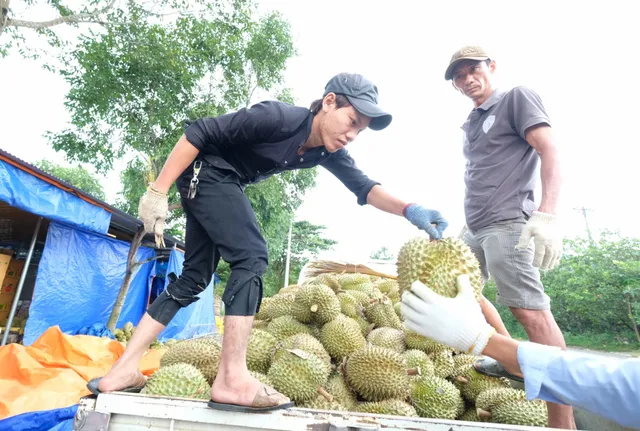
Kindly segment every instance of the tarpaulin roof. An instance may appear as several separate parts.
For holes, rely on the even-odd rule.
[[[51,326],[59,325],[63,332],[75,333],[82,328],[98,323],[106,325],[117,297],[125,275],[130,244],[113,238],[52,222],[48,229],[46,243],[38,268],[35,288],[24,335],[23,343],[28,346]],[[149,281],[154,265],[153,260],[139,266],[130,283],[116,328],[120,328],[129,321],[136,325],[146,310],[149,297]],[[139,247],[135,260],[141,262],[155,257],[156,253],[152,248]]]
[[[80,226],[89,230],[104,233],[111,227],[133,236],[138,228],[142,225],[142,221],[75,187],[58,178],[51,175],[7,152],[0,148],[0,199],[24,210],[75,226]],[[184,249],[184,242],[165,233],[165,243],[168,247],[177,246]],[[28,181],[23,187],[9,180],[13,178]],[[95,221],[89,220],[89,216],[84,216],[86,212],[95,213],[99,220]],[[37,198],[37,194],[48,189],[48,196]],[[20,195],[26,192],[30,199],[26,200]],[[147,235],[152,240],[152,234]]]

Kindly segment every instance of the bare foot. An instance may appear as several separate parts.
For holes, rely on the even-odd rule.
[[[211,398],[214,402],[246,406],[252,406],[258,392],[262,385],[260,381],[256,379],[247,372],[233,375],[228,374],[226,375],[219,373],[216,377],[211,389]],[[269,393],[268,400],[262,400],[270,405],[277,405],[290,402],[289,398],[285,397],[281,394],[273,394]]]
[[[147,380],[145,376],[138,370],[132,372],[127,370],[121,370],[114,367],[101,379],[98,385],[99,392],[108,392],[117,391],[128,387],[143,386]]]

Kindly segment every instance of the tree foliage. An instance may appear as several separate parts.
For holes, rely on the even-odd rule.
[[[151,19],[145,11],[132,6],[121,14],[126,23],[109,25],[100,33],[88,32],[64,59],[61,74],[70,85],[65,104],[71,115],[71,124],[64,130],[47,134],[52,148],[64,152],[70,161],[92,163],[100,173],[107,173],[118,160],[127,160],[127,166],[121,174],[122,188],[116,206],[136,217],[138,203],[149,182],[155,179],[184,130],[184,123],[202,117],[219,115],[251,104],[258,90],[282,101],[294,103],[291,92],[283,86],[283,73],[288,59],[295,55],[289,24],[277,12],[258,17],[250,0],[222,0],[191,16],[178,15],[166,23]],[[282,284],[288,227],[307,190],[315,185],[316,168],[282,173],[258,184],[249,185],[245,191],[254,209],[269,250],[270,266],[264,280],[269,287]],[[319,238],[321,227],[296,224],[297,246],[308,246],[311,254],[331,245],[331,241]],[[184,214],[180,208],[168,217],[168,232],[184,239]],[[170,191],[170,206],[179,206],[179,195],[174,185]],[[224,283],[229,267],[222,262],[218,273]],[[291,267],[294,274],[303,256],[302,250]]]
[[[565,240],[564,247],[564,254],[558,266],[551,271],[543,272],[541,277],[546,293],[551,297],[551,309],[558,324],[562,330],[573,334],[598,333],[637,335],[640,323],[640,264],[640,239],[622,236],[612,232],[605,232],[594,242],[581,238]],[[507,309],[502,317],[506,320],[512,320]],[[493,287],[487,292],[491,295]]]
[[[61,73],[70,86],[65,104],[71,115],[71,125],[63,131],[47,134],[54,149],[64,152],[69,160],[94,164],[99,173],[109,171],[117,160],[128,159],[128,165],[121,175],[123,187],[116,205],[129,214],[137,216],[137,204],[148,183],[155,179],[173,147],[183,132],[185,122],[204,116],[214,116],[245,106],[256,88],[274,92],[282,92],[281,84],[286,60],[295,54],[288,23],[276,12],[263,17],[256,16],[254,4],[244,0],[230,0],[214,3],[203,12],[189,16],[179,16],[167,23],[155,23],[143,12],[130,11],[125,25],[111,25],[102,33],[82,36],[78,45],[65,59]],[[170,205],[180,203],[175,185],[170,192]],[[168,219],[169,226],[182,215],[179,210]]]
[[[307,221],[298,221],[293,223],[292,230],[291,252],[289,274],[289,284],[295,284],[297,279],[304,264],[317,256],[319,252],[329,250],[337,243],[337,241],[323,237],[323,233],[325,226],[313,224]],[[270,255],[273,256],[269,271],[265,279],[265,295],[269,296],[275,293],[284,286],[288,237],[286,234],[284,239],[276,250]]]
[[[46,160],[41,160],[35,163],[35,166],[47,173],[64,181],[90,195],[101,200],[105,200],[105,195],[102,186],[97,178],[81,166],[79,164],[75,167],[65,167]]]
[[[397,257],[385,246],[384,246],[379,249],[373,252],[370,256],[371,259],[382,260],[393,260]]]

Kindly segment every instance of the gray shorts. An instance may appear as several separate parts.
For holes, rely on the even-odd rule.
[[[476,231],[467,230],[464,235],[464,239],[478,259],[485,283],[491,276],[497,287],[496,302],[509,307],[537,310],[550,310],[550,299],[544,291],[544,287],[540,280],[540,271],[532,265],[534,253],[533,240],[526,250],[516,250],[516,245],[527,220],[524,218],[497,222]]]

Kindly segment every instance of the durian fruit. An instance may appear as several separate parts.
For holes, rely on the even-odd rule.
[[[340,292],[346,295],[348,295],[354,298],[363,307],[369,304],[370,300],[372,299],[367,293],[357,290],[347,290],[347,291]]]
[[[522,390],[509,387],[489,389],[482,392],[476,397],[475,404],[476,408],[490,413],[494,407],[507,401],[516,400],[526,400],[526,393]]]
[[[514,425],[544,427],[548,427],[548,414],[546,402],[540,399],[536,399],[531,401],[521,400],[510,400],[493,407],[491,414],[491,422]]]
[[[349,317],[354,318],[361,314],[363,311],[362,305],[356,300],[354,296],[344,292],[336,294],[336,296],[340,303],[340,307],[341,313]]]
[[[160,359],[160,368],[168,366],[177,363],[186,363],[194,366],[203,374],[209,385],[212,385],[217,373],[220,360],[221,348],[220,344],[214,339],[209,337],[201,337],[178,342],[167,350]]]
[[[423,351],[428,354],[444,349],[448,347],[441,344],[424,336],[413,331],[405,327],[404,329],[405,335],[405,341],[409,349],[415,349]]]
[[[273,320],[279,317],[287,315],[291,315],[291,311],[296,294],[292,293],[279,293],[273,296],[263,299],[259,312],[256,314],[255,319],[262,320]]]
[[[427,418],[436,418],[453,420],[458,416],[461,399],[460,391],[449,381],[439,377],[433,376],[419,376],[414,382],[411,394],[411,400],[419,416]]]
[[[126,336],[123,330],[121,329],[115,329],[113,332],[115,339],[121,342],[126,342],[127,341]]]
[[[320,341],[332,358],[339,362],[345,357],[362,348],[366,345],[366,340],[363,335],[360,327],[356,321],[341,314],[334,319],[323,326],[320,333]]]
[[[263,297],[261,301],[259,310],[258,311],[254,316],[254,322],[257,321],[261,321],[268,322],[269,319],[268,314],[268,310],[270,306],[270,304],[273,300],[273,297]]]
[[[453,356],[454,367],[453,376],[457,376],[470,366],[472,366],[480,357],[472,354],[460,353],[462,354],[457,354]]]
[[[427,354],[420,350],[415,349],[411,349],[404,352],[404,356],[407,362],[407,366],[410,370],[415,368],[419,369],[419,375],[435,375],[435,366],[434,364]]]
[[[309,334],[304,333],[300,333],[288,337],[284,340],[278,343],[273,358],[274,361],[286,351],[292,349],[297,349],[314,354],[320,359],[327,364],[328,367],[331,367],[331,357],[319,340]]]
[[[357,411],[364,413],[369,413],[385,415],[389,415],[413,417],[418,417],[418,414],[413,406],[405,401],[400,399],[385,399],[385,400],[374,402],[361,402],[358,406]]]
[[[269,323],[268,321],[264,320],[260,320],[254,319],[252,326],[252,328],[259,329],[266,329]]]
[[[440,350],[437,350],[427,356],[433,361],[435,370],[434,374],[439,377],[444,378],[449,377],[453,373],[454,369],[454,362],[451,349],[444,349]]]
[[[332,401],[328,401],[323,395],[316,395],[316,397],[297,406],[297,407],[311,409],[323,410],[342,411],[347,411],[349,410],[338,401],[334,398]]]
[[[406,350],[405,337],[404,332],[400,330],[388,327],[381,327],[372,330],[366,337],[367,341],[372,344],[377,346],[389,348],[402,354]]]
[[[365,307],[365,315],[368,321],[376,325],[374,327],[388,327],[400,330],[403,330],[403,325],[396,313],[393,305],[388,298],[384,297],[384,298],[372,300],[369,305]]]
[[[126,341],[130,341],[132,335],[134,331],[134,327],[133,323],[129,321],[128,323],[127,321],[123,327],[123,331],[126,337]]]
[[[291,315],[299,321],[305,323],[312,323],[323,324],[332,320],[340,313],[341,305],[333,290],[324,284],[311,284],[303,286],[296,294],[293,303],[291,306]]]
[[[419,280],[438,294],[445,297],[456,297],[458,292],[457,277],[462,274],[469,274],[471,283],[476,297],[479,301],[482,294],[483,280],[477,259],[469,247],[461,240],[450,238],[434,241],[424,237],[419,237],[407,241],[399,250],[397,261],[398,282],[400,290],[400,294],[409,289],[414,281]]]
[[[251,371],[254,371],[266,374],[271,364],[273,354],[278,342],[275,337],[265,330],[257,329],[252,329],[248,342],[246,357],[247,368]]]
[[[476,371],[472,364],[465,368],[457,369],[458,375],[452,377],[457,388],[459,388],[464,398],[471,402],[475,402],[479,394],[489,389],[506,388],[512,387],[508,379],[489,376],[487,376]]]
[[[401,321],[404,321],[404,318],[402,314],[401,309],[402,303],[399,301],[394,304],[394,310],[398,316]]]
[[[336,275],[332,273],[323,273],[314,278],[311,282],[314,283],[321,284],[325,285],[330,288],[336,293],[341,290],[341,285]]]
[[[378,289],[381,293],[387,296],[394,304],[399,302],[401,298],[400,297],[399,285],[396,280],[388,279],[381,279],[373,284],[374,288]]]
[[[319,394],[324,396],[328,401],[332,401],[333,397],[323,388],[327,381],[330,371],[329,367],[320,359],[316,356],[310,353],[297,349],[291,349],[283,352],[272,364],[268,372],[267,376],[273,384],[273,387],[288,397],[296,403],[303,403],[312,400]]]
[[[151,375],[141,393],[151,395],[201,399],[210,399],[210,386],[202,373],[197,368],[192,365],[184,363],[176,363],[163,367],[161,367]]]
[[[343,365],[343,371],[349,385],[366,401],[381,401],[388,398],[394,398],[405,399],[409,394],[410,387],[409,372],[404,356],[390,349],[369,345],[364,348],[355,352],[346,359]]]
[[[374,324],[370,324],[363,316],[359,315],[352,319],[357,323],[360,328],[362,335],[366,338],[367,335],[373,330],[375,326]]]
[[[371,285],[371,280],[369,276],[365,274],[355,273],[344,273],[346,274],[341,274],[337,277],[340,284],[343,289],[353,288],[356,286],[367,285]]]
[[[297,320],[293,317],[289,315],[285,315],[276,318],[269,322],[266,331],[272,334],[277,340],[281,341],[290,336],[300,333],[306,333],[314,336],[314,329]]]
[[[477,413],[475,408],[467,408],[462,415],[458,417],[458,420],[462,421],[473,422],[487,422],[487,419],[480,418]]]
[[[399,289],[399,286],[397,281],[392,279],[382,279],[375,282],[374,282],[373,286],[380,290],[380,292],[385,294],[388,295],[389,293]]]
[[[345,380],[343,375],[339,372],[334,372],[329,378],[325,386],[326,391],[332,395],[335,401],[346,407],[349,411],[355,411],[358,404],[357,395],[350,387]]]
[[[164,346],[166,347],[170,347],[176,344],[178,340],[171,338],[164,342]]]

